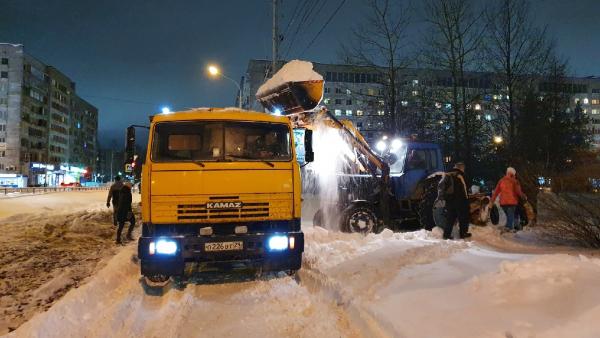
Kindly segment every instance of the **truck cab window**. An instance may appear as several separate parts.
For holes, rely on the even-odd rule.
[[[260,160],[277,161],[287,161],[291,159],[291,144],[289,128],[284,124],[279,124],[252,122],[223,122],[208,121],[204,122],[168,122],[156,124],[152,149],[152,160],[158,162],[199,161],[215,161],[219,160],[242,161]]]

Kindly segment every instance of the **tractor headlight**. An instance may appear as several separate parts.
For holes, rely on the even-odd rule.
[[[279,251],[286,250],[288,247],[288,237],[286,236],[277,235],[270,237],[268,241],[268,249],[271,251]]]
[[[177,249],[177,242],[172,240],[166,239],[161,239],[157,241],[149,243],[149,252],[152,256],[154,253],[168,255],[172,255],[176,253]]]

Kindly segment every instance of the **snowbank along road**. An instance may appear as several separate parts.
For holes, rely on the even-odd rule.
[[[474,242],[440,240],[440,232],[419,231],[406,233],[386,231],[376,235],[343,234],[305,225],[306,247],[304,264],[297,281],[289,277],[269,278],[258,280],[221,280],[219,284],[207,279],[167,290],[163,296],[147,295],[142,288],[133,244],[124,247],[98,272],[79,287],[71,290],[45,312],[36,315],[8,336],[13,337],[127,337],[131,336],[170,337],[445,337],[599,337],[600,331],[600,260],[581,255],[565,254],[519,254],[502,252],[479,244],[478,240],[500,246],[505,242],[494,229],[474,229]]]

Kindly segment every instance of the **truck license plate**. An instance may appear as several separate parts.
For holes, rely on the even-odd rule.
[[[242,250],[243,248],[243,242],[241,241],[237,241],[235,242],[219,242],[205,243],[205,251],[229,251]]]

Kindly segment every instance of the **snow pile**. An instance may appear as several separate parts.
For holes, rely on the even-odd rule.
[[[313,269],[325,270],[377,250],[395,248],[403,250],[421,246],[429,245],[438,241],[434,233],[424,230],[414,232],[400,233],[395,233],[388,229],[384,229],[381,233],[377,234],[371,233],[366,236],[356,233],[343,233],[336,231],[329,231],[323,228],[314,226],[316,227],[302,229],[305,233],[305,252],[304,256],[305,260]],[[452,244],[457,244],[462,245],[460,241]]]
[[[75,191],[32,195],[14,198],[3,199],[0,205],[0,223],[3,218],[20,214],[38,214],[48,215],[62,213],[69,213],[82,210],[108,210],[105,205],[108,190],[98,190],[96,191]],[[133,194],[134,201],[139,201],[141,195],[137,194]]]
[[[277,73],[262,85],[259,88],[256,94],[257,97],[287,82],[296,81],[304,81],[323,80],[322,76],[313,70],[313,66],[311,62],[298,60],[292,60],[284,65]]]
[[[546,255],[514,262],[500,262],[497,271],[481,273],[482,266],[474,265],[475,262],[493,267],[496,260],[489,252],[482,254],[469,250],[442,262],[428,266],[419,266],[403,271],[391,282],[377,291],[376,301],[364,304],[373,316],[380,318],[382,327],[396,335],[410,337],[533,337],[597,337],[600,333],[600,326],[591,314],[600,314],[600,290],[591,286],[600,284],[600,261],[564,255]],[[562,329],[566,324],[572,331]],[[431,325],[423,326],[424,321]],[[572,324],[579,323],[581,327]]]

